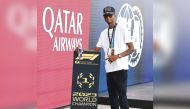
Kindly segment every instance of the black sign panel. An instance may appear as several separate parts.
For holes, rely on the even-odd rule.
[[[98,91],[99,81],[100,63],[100,52],[88,51],[84,51],[83,53],[78,55],[77,53],[74,53],[73,69],[72,86],[72,92],[71,105],[71,109],[97,109]]]

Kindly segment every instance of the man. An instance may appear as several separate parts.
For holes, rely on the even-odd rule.
[[[126,92],[127,82],[128,62],[128,55],[134,51],[134,47],[130,37],[131,36],[127,35],[127,31],[126,26],[118,23],[117,25],[116,20],[115,10],[112,6],[108,6],[103,9],[103,14],[105,21],[108,25],[108,28],[104,29],[101,33],[95,49],[95,51],[99,52],[102,47],[105,53],[105,67],[107,74],[107,82],[109,97],[111,105],[111,109],[119,109],[119,105],[121,109],[129,109]]]

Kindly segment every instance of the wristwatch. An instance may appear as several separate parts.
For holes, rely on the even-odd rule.
[[[122,58],[122,55],[120,54],[117,56],[120,58]]]

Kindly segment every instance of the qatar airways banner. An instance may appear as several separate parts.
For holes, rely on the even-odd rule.
[[[71,100],[71,90],[72,78],[73,56],[73,52],[76,47],[88,49],[89,39],[90,14],[90,0],[84,0],[80,1],[72,0],[39,0],[38,5],[38,19],[37,23],[38,27],[37,49],[38,53],[38,70],[37,74],[38,80],[37,79],[38,87],[38,109],[46,109],[59,107],[69,105]]]

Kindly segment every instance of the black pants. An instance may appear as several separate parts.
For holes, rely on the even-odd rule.
[[[107,73],[107,82],[109,97],[111,105],[111,109],[119,109],[119,105],[121,109],[129,109],[129,107],[126,93],[127,89],[126,90],[127,84],[127,74],[128,70],[121,70],[119,71],[118,71]]]

